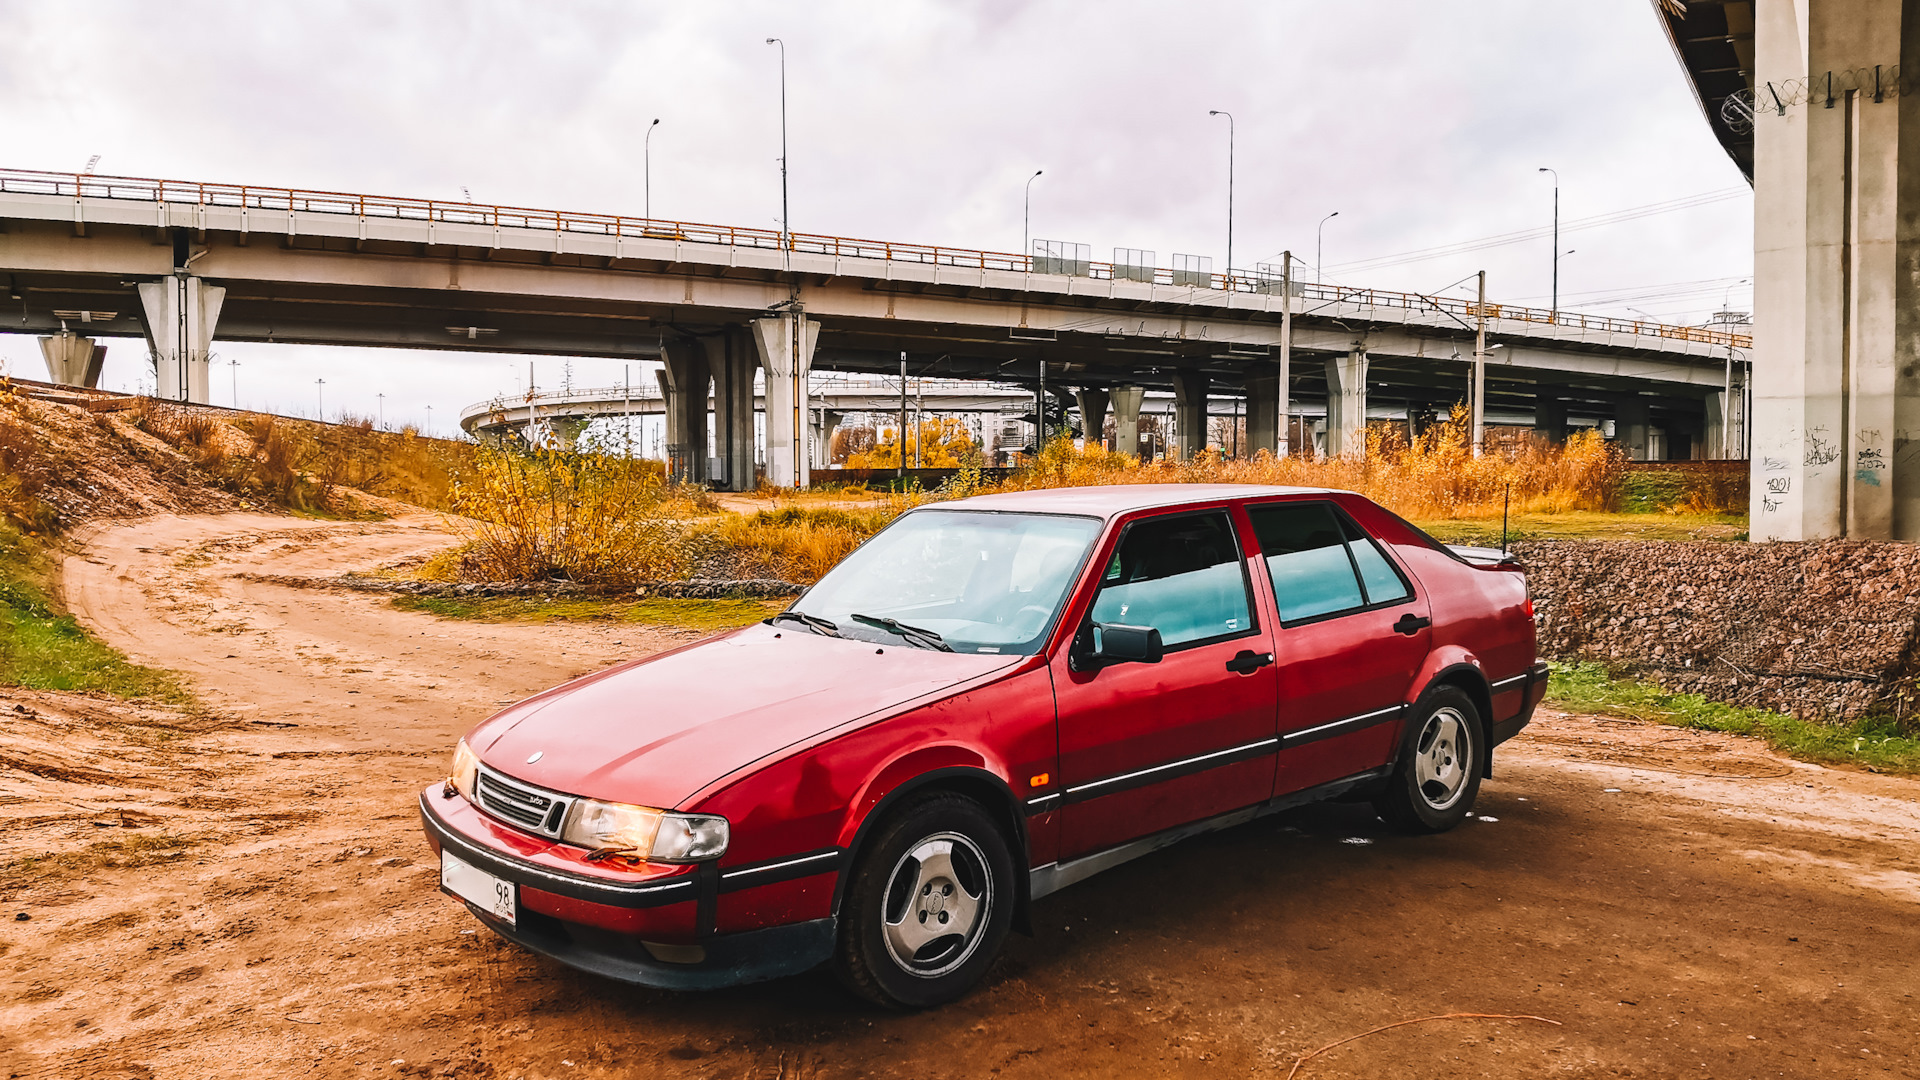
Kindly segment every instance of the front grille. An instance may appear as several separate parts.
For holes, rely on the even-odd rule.
[[[551,837],[558,836],[571,800],[566,796],[542,790],[512,779],[483,766],[479,769],[477,789],[479,807],[491,815],[532,832]]]

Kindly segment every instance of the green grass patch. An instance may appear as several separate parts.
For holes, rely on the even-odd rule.
[[[1525,540],[1635,540],[1658,541],[1711,540],[1746,540],[1749,525],[1744,514],[1666,512],[1662,513],[1612,513],[1592,511],[1575,511],[1563,513],[1514,515],[1508,522],[1508,538],[1511,543]],[[1498,516],[1484,518],[1435,519],[1414,522],[1444,543],[1499,546],[1502,523]]]
[[[125,656],[89,635],[71,616],[59,610],[51,598],[53,573],[52,555],[42,542],[0,523],[0,684],[39,690],[97,692],[132,699],[191,706],[192,697],[173,674],[129,662]]]
[[[426,612],[444,618],[489,622],[557,622],[580,621],[617,622],[683,628],[709,632],[731,629],[765,619],[788,606],[786,600],[654,598],[650,599],[522,597],[443,597],[403,595],[393,598],[392,605],[403,610]]]
[[[1784,714],[1716,703],[1696,694],[1675,694],[1646,681],[1616,678],[1600,663],[1554,663],[1546,701],[1561,709],[1650,720],[1682,727],[1726,732],[1764,739],[1772,748],[1797,759],[1818,763],[1851,765],[1889,773],[1920,774],[1920,738],[1903,734],[1894,719],[1870,718],[1843,725],[1804,721]]]

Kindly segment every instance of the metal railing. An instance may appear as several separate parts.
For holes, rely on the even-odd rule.
[[[246,209],[289,214],[316,213],[625,238],[665,240],[780,251],[784,244],[800,253],[1033,274],[1033,258],[1022,254],[803,233],[782,234],[779,230],[435,200],[286,188],[0,169],[0,192]],[[1487,304],[1486,317],[1602,332],[1645,336],[1750,349],[1752,336],[1728,331],[1509,305]],[[1466,321],[1478,317],[1480,305],[1473,301],[1407,292],[1295,282],[1296,293],[1311,301],[1444,312]],[[1206,291],[1271,294],[1280,292],[1280,278],[1238,270],[1206,275],[1206,284],[1191,284],[1171,268],[1152,268],[1152,284]],[[1087,262],[1085,277],[1099,281],[1116,278],[1113,262]],[[1144,281],[1144,268],[1121,266],[1122,281]]]

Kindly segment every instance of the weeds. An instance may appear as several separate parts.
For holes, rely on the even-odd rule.
[[[445,618],[487,622],[549,622],[604,621],[690,629],[709,632],[730,629],[760,621],[783,609],[788,602],[751,599],[695,599],[661,598],[634,600],[591,598],[511,597],[471,598],[421,597],[402,595],[391,602],[399,610],[421,611]]]
[[[1862,766],[1881,772],[1920,774],[1920,738],[1901,735],[1896,720],[1872,717],[1840,726],[1801,720],[1783,714],[1716,703],[1695,694],[1675,694],[1649,682],[1614,678],[1601,663],[1551,663],[1552,673],[1547,700],[1558,707],[1573,711],[1604,713],[1656,721],[1682,727],[1759,737],[1776,750],[1804,761]]]
[[[1295,456],[1279,458],[1261,450],[1250,459],[1232,460],[1210,451],[1185,462],[1141,463],[1132,456],[1092,447],[1077,450],[1069,439],[1058,439],[1044,447],[1027,467],[1001,485],[1004,490],[1124,483],[1237,483],[1316,487],[1356,491],[1410,519],[1447,519],[1500,514],[1507,499],[1512,513],[1562,513],[1575,510],[1608,511],[1617,509],[1626,458],[1593,431],[1574,434],[1563,446],[1530,441],[1488,445],[1482,454],[1473,453],[1465,410],[1456,408],[1449,418],[1409,440],[1400,424],[1373,424],[1369,429],[1365,456],[1322,458]]]
[[[533,581],[556,580],[615,585],[685,576],[693,554],[684,515],[700,513],[712,497],[684,492],[666,482],[664,468],[658,462],[591,453],[573,454],[551,449],[524,451],[481,449],[453,489],[453,507],[475,523],[464,528],[466,542],[459,555],[458,576],[467,581]]]

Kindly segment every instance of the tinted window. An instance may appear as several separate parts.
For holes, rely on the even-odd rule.
[[[1302,502],[1248,508],[1266,561],[1282,621],[1294,622],[1404,599],[1410,595],[1407,586],[1377,547],[1326,503]]]
[[[1104,573],[1102,587],[1091,613],[1094,622],[1159,628],[1164,646],[1169,647],[1237,634],[1252,629],[1245,574],[1227,515],[1223,512],[1147,520],[1131,525]]]
[[[1388,603],[1409,598],[1411,593],[1406,584],[1372,540],[1364,535],[1354,523],[1340,517],[1363,584],[1367,599],[1370,604]]]

